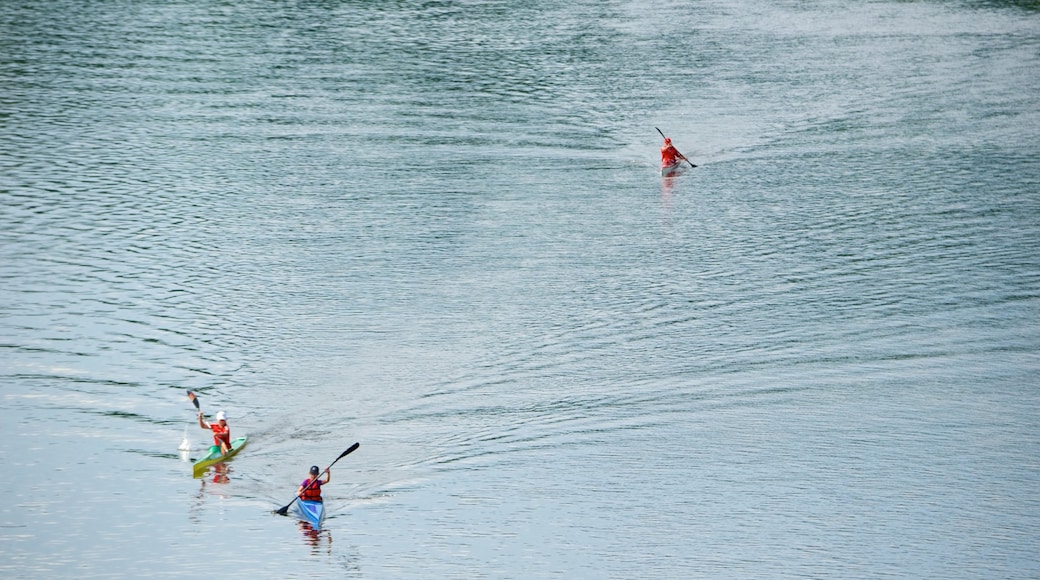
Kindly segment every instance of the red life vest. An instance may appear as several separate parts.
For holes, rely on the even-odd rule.
[[[226,444],[229,449],[231,448],[230,427],[228,426],[221,426],[219,422],[217,422],[210,425],[213,432],[214,444],[219,447],[222,441]]]
[[[677,162],[679,153],[671,144],[661,147],[661,163],[662,167],[672,165]]]
[[[305,488],[300,496],[300,500],[315,501],[322,501],[321,490],[322,481],[319,479],[315,479],[312,484],[310,478],[301,482],[301,487]]]

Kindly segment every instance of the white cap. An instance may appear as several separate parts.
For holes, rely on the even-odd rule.
[[[224,411],[219,411],[216,415],[216,420],[218,421],[227,419],[226,415]]]

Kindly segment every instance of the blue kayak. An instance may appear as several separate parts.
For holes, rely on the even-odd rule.
[[[311,524],[314,529],[318,529],[321,527],[325,513],[323,502],[319,501],[299,500],[296,504],[296,510],[301,519]]]

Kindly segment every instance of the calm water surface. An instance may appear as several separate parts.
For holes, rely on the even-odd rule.
[[[0,13],[0,386],[0,577],[222,577],[479,578],[1015,578],[1040,577],[1040,60],[1040,13],[1032,2],[544,2],[256,2],[11,0]],[[208,443],[184,394],[195,390],[207,415],[225,410],[250,447],[222,468],[193,480],[190,462]],[[326,465],[356,440],[362,447],[334,467],[323,531],[277,515],[311,464]],[[672,180],[657,176],[660,127],[699,168]]]

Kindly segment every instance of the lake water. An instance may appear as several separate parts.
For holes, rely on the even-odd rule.
[[[0,14],[0,442],[0,577],[457,578],[1040,578],[1040,13],[1035,2],[912,2],[334,1],[261,2],[8,0]],[[195,391],[207,417],[225,409],[234,435],[249,434],[247,450],[219,469],[193,479],[190,461],[207,447],[185,391]],[[337,463],[325,494],[329,515],[321,532],[271,511],[287,504],[312,463],[325,467],[356,440],[361,448]],[[699,167],[673,179],[658,176],[659,127]]]

